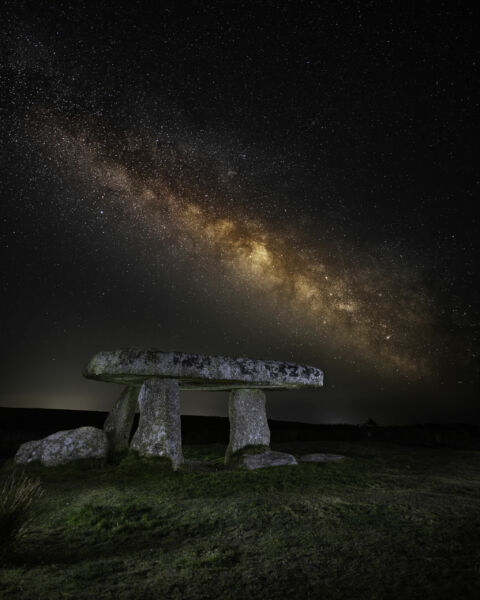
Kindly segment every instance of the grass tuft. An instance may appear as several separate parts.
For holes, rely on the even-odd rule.
[[[41,497],[43,493],[39,479],[33,479],[22,472],[12,472],[3,483],[0,494],[0,557],[4,560],[10,551],[15,541],[30,521],[31,508],[35,501]]]

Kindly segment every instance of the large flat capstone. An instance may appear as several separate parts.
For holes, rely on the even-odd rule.
[[[103,351],[95,355],[85,367],[83,375],[87,378],[124,384],[130,386],[140,387],[146,379],[157,378],[170,378],[178,380],[181,389],[227,390],[243,388],[281,389],[320,388],[323,384],[323,372],[315,367],[280,361],[254,359],[242,357],[236,358],[193,354],[178,352],[168,352],[155,349],[144,350],[135,348],[126,348],[113,351]]]

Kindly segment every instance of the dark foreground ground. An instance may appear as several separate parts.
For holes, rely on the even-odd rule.
[[[162,463],[126,457],[119,465],[81,465],[53,468],[30,467],[28,471],[41,478],[45,492],[28,527],[0,573],[0,597],[23,599],[91,598],[134,599],[305,599],[480,598],[480,451],[361,442],[289,442],[275,447],[298,454],[313,451],[342,452],[349,457],[341,463],[299,465],[246,472],[224,470],[221,464],[225,445],[185,446],[186,467],[177,473],[166,470]],[[0,472],[2,477],[13,468],[10,460],[5,461]]]

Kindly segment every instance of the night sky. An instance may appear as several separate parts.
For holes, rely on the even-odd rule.
[[[2,322],[2,405],[107,410],[120,390],[114,385],[82,380],[81,369],[94,352],[128,346],[286,360],[318,366],[326,372],[324,390],[268,394],[270,417],[302,421],[363,423],[369,417],[382,424],[429,422],[480,422],[478,394],[479,307],[477,257],[479,183],[478,162],[478,51],[471,3],[455,2],[208,2],[69,2],[9,2],[2,8],[0,41]],[[226,394],[189,393],[181,396],[184,414],[226,414]]]

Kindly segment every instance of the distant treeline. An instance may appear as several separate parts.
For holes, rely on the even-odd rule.
[[[469,449],[480,449],[480,426],[459,423],[449,424],[422,424],[411,426],[380,426],[371,421],[364,425],[337,424],[331,425],[303,423],[269,420],[272,443],[288,442],[343,441],[379,442],[411,445],[440,446]],[[0,407],[0,456],[5,457],[13,456],[20,445],[28,440],[39,439],[57,431],[75,428],[88,425],[102,428],[107,412],[43,409],[9,408]],[[182,438],[184,444],[220,443],[227,444],[229,435],[229,420],[223,417],[182,415]],[[138,418],[137,414],[132,433],[136,429]]]

